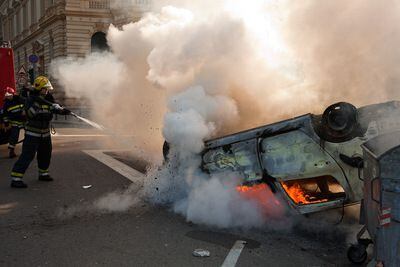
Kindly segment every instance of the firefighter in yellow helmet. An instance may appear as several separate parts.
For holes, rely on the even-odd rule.
[[[54,89],[53,88],[48,78],[43,76],[40,76],[35,79],[32,91],[27,99],[25,106],[25,111],[27,116],[27,120],[25,126],[25,136],[20,157],[14,165],[11,174],[11,187],[18,188],[26,188],[27,186],[22,179],[25,172],[37,153],[37,159],[39,172],[38,181],[51,181],[53,180],[48,171],[51,159],[52,147],[50,131],[50,123],[53,117],[53,113],[68,115],[72,112],[68,110],[56,103],[52,95],[48,92]]]

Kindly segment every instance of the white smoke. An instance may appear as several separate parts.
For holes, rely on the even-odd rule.
[[[92,203],[80,203],[79,205],[65,206],[57,211],[57,215],[59,218],[66,219],[70,218],[73,216],[88,214],[96,212],[107,213],[119,212],[123,212],[133,207],[142,201],[140,196],[135,188],[131,188],[124,191],[118,191],[109,193],[97,199]]]
[[[235,189],[238,181],[230,174],[225,177],[213,177],[209,179],[202,177],[196,177],[190,189],[188,196],[175,203],[174,210],[186,216],[187,220],[199,223],[214,225],[220,227],[239,227],[262,226],[265,222],[262,212],[258,206],[253,202],[244,199],[239,195]]]
[[[159,204],[170,204],[174,211],[185,216],[188,221],[224,228],[231,227],[249,228],[254,227],[262,227],[286,229],[291,227],[291,222],[288,217],[285,217],[287,209],[283,201],[276,197],[266,186],[248,195],[238,193],[237,185],[241,182],[240,174],[236,173],[228,172],[210,176],[201,172],[195,167],[196,158],[193,154],[193,158],[186,158],[186,161],[180,161],[177,167],[171,163],[163,168],[149,174],[145,182],[145,196],[154,203]]]
[[[65,88],[67,95],[71,97],[89,98],[94,103],[104,102],[103,99],[113,95],[114,92],[109,90],[115,90],[119,85],[120,80],[112,77],[118,77],[123,71],[124,65],[113,55],[108,53],[98,54],[100,53],[95,53],[83,58],[75,58],[59,59],[54,62],[52,70],[54,76],[57,77],[63,88]]]
[[[203,148],[203,141],[211,137],[225,125],[229,125],[233,121],[238,118],[238,113],[236,105],[233,99],[227,97],[222,95],[207,95],[203,87],[198,86],[189,88],[185,91],[174,96],[170,97],[168,104],[169,112],[165,115],[163,135],[166,141],[176,146],[179,151],[184,151],[194,153],[199,153]]]

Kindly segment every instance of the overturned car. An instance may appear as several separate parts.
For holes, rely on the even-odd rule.
[[[370,105],[358,108],[346,102],[342,102],[331,105],[321,115],[307,114],[291,119],[209,140],[205,142],[205,148],[202,153],[202,169],[209,173],[233,171],[243,176],[243,185],[267,184],[275,194],[279,194],[286,199],[292,208],[303,214],[310,213],[357,203],[362,199],[363,189],[363,183],[360,177],[363,164],[361,144],[376,136],[400,129],[400,102],[394,101],[385,103]]]

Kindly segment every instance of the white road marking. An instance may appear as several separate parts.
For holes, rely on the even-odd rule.
[[[109,167],[128,179],[134,183],[142,185],[145,175],[123,163],[104,153],[106,151],[108,152],[113,150],[81,150],[85,153],[96,159]],[[224,261],[221,267],[234,267],[236,264],[244,247],[247,242],[241,240],[237,240],[227,256]]]
[[[221,266],[222,267],[233,267],[235,266],[244,247],[245,247],[246,241],[238,240],[237,240],[234,245],[225,259],[225,260]]]
[[[143,183],[143,182],[145,175],[125,164],[104,153],[106,151],[112,151],[110,150],[81,150],[85,153],[96,159],[101,162],[128,179],[134,183],[138,185],[144,184]]]

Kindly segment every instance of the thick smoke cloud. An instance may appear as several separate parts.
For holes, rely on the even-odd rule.
[[[178,147],[180,151],[189,151],[197,153],[201,152],[203,145],[203,140],[210,138],[217,132],[221,130],[223,126],[228,125],[238,118],[238,113],[236,104],[232,99],[222,95],[207,95],[203,87],[192,87],[181,93],[170,97],[168,105],[169,111],[165,116],[164,121],[164,125],[169,126],[164,128],[163,135],[167,142],[174,144]]]
[[[174,211],[185,216],[188,221],[224,228],[232,227],[249,228],[254,227],[280,229],[287,229],[291,227],[292,221],[286,216],[287,208],[282,200],[276,197],[267,186],[263,185],[257,189],[253,189],[252,192],[238,193],[237,185],[241,182],[240,174],[236,173],[222,173],[209,176],[194,168],[196,162],[193,156],[178,166],[166,168],[150,173],[145,181],[145,196],[154,203],[159,204],[169,203]]]
[[[227,174],[231,179],[200,174],[197,168],[200,163],[199,153],[203,148],[203,141],[213,137],[309,112],[322,112],[324,107],[336,101],[348,101],[361,105],[399,97],[397,88],[399,53],[395,51],[399,43],[399,19],[396,2],[356,1],[308,1],[300,3],[285,1],[220,1],[154,1],[152,10],[138,21],[119,27],[110,26],[107,37],[112,53],[93,54],[84,59],[60,61],[53,65],[53,74],[69,96],[88,98],[92,103],[95,117],[118,133],[133,134],[132,147],[142,147],[160,161],[162,143],[164,139],[171,143],[171,156],[175,161],[161,168],[156,167],[151,170],[145,182],[144,195],[156,203],[167,203],[189,220],[223,227],[232,226],[259,226],[268,218],[284,216],[271,205],[267,209],[271,212],[261,212],[257,203],[239,196],[230,181],[239,182]],[[280,202],[270,193],[270,198],[275,204]],[[249,219],[235,221],[237,217]],[[231,209],[233,202],[237,208]]]
[[[399,66],[400,54],[397,48],[400,43],[400,28],[399,3],[395,1],[341,1],[308,1],[300,3],[292,3],[286,26],[287,39],[295,56],[301,60],[303,70],[310,88],[318,97],[319,103],[325,105],[337,101],[346,100],[358,105],[373,103],[399,98],[400,94],[398,89],[400,65]]]

